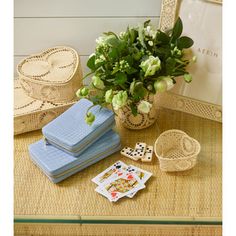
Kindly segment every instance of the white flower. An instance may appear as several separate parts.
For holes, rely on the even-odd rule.
[[[153,41],[148,41],[148,44],[151,46],[153,46]]]
[[[101,36],[95,40],[98,46],[99,45],[104,45],[105,41],[105,37],[103,36]]]
[[[163,76],[159,77],[161,80],[165,81],[167,86],[167,90],[169,90],[173,88],[174,86],[173,79],[172,81],[171,76]]]
[[[144,113],[149,113],[151,108],[152,108],[152,104],[151,104],[148,102],[143,100],[139,103],[138,107],[137,107],[139,112]]]
[[[123,39],[127,36],[127,33],[125,32],[120,32],[119,36],[122,40]]]
[[[161,62],[159,58],[158,57],[150,56],[149,57],[147,60],[141,62],[140,66],[145,73],[145,77],[154,75],[157,71],[161,69]]]
[[[120,91],[115,95],[114,96],[112,100],[112,104],[115,110],[118,110],[119,109],[125,105],[126,105],[128,97],[128,96],[126,91]]]
[[[144,28],[144,32],[145,36],[148,36],[153,38],[154,39],[156,37],[157,31],[153,30],[151,26],[146,26],[148,27]]]

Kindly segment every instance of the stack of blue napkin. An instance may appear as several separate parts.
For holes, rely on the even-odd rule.
[[[102,108],[98,105],[89,109],[96,117],[96,119],[90,127],[84,120],[87,110],[92,104],[88,99],[82,99],[74,105],[61,115],[42,128],[42,131],[45,138],[29,146],[29,152],[32,160],[48,177],[52,182],[57,183],[104,158],[121,149],[120,138],[118,134],[111,129],[115,123],[114,114],[110,109]]]

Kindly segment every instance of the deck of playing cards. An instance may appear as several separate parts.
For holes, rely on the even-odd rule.
[[[114,202],[118,201],[121,197],[127,197],[131,198],[140,190],[145,188],[145,184],[150,177],[151,177],[152,173],[139,168],[132,165],[127,165],[120,160],[112,165],[91,180],[99,186],[94,190],[110,200],[108,201]]]

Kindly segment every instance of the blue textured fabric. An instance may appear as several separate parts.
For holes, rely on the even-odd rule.
[[[84,118],[86,114],[87,110],[92,104],[88,99],[82,99],[76,103],[65,112],[42,128],[42,132],[48,142],[67,151],[71,153],[75,153],[75,156],[78,156],[83,151],[111,128],[115,123],[114,117],[114,113],[110,110],[105,108],[101,108],[99,105],[92,107],[90,111],[96,116],[94,123],[90,126],[85,122]]]
[[[40,140],[33,144],[29,145],[29,152],[32,159],[35,164],[39,166],[42,171],[54,182],[58,182],[96,162],[119,150],[120,150],[120,139],[119,135],[112,130],[111,130],[106,133],[98,140],[91,146],[82,153],[79,157],[75,157],[68,154],[49,144],[47,146],[44,141],[45,140]]]

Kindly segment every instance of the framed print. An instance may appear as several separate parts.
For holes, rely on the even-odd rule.
[[[189,55],[193,55],[197,56],[197,63],[188,68],[193,77],[193,81],[189,85],[179,78],[175,87],[169,92],[161,94],[158,98],[160,106],[189,113],[209,119],[221,122],[222,120],[222,0],[163,0],[160,21],[160,29],[164,31],[172,28],[178,16],[182,19],[184,27],[183,35],[187,35],[194,40],[194,45],[189,51]]]

